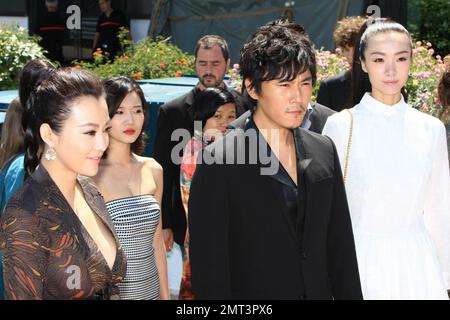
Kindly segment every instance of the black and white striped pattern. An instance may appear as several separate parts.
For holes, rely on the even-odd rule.
[[[106,203],[109,212],[113,222],[121,244],[127,257],[127,270],[125,279],[119,284],[121,299],[130,300],[150,300],[159,299],[160,295],[160,289],[158,272],[156,266],[154,252],[152,244],[154,235],[160,218],[160,209],[158,203],[152,195],[142,195],[118,199]]]

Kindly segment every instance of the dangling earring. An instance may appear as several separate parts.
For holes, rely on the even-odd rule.
[[[45,156],[45,157],[48,161],[52,161],[56,159],[56,152],[52,147],[48,147],[50,148],[46,151]]]

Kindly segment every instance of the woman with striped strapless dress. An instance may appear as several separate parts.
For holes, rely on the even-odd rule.
[[[121,298],[127,300],[140,300],[169,299],[166,255],[161,224],[160,203],[162,195],[163,179],[161,166],[153,159],[139,156],[145,150],[143,141],[147,107],[144,96],[138,84],[134,81],[124,77],[109,79],[104,82],[111,121],[111,128],[109,132],[110,144],[100,164],[99,172],[95,180],[104,198],[120,242],[127,257],[127,272],[123,281],[118,284],[120,291]]]
[[[113,222],[122,246],[127,256],[128,265],[127,275],[123,282],[118,284],[122,299],[150,300],[159,299],[160,293],[159,277],[155,262],[154,249],[149,244],[153,243],[154,234],[160,219],[160,210],[159,205],[153,195],[144,195],[134,196],[113,200],[106,203],[107,208]]]

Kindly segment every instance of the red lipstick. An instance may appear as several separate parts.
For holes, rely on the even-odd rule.
[[[124,131],[123,132],[127,135],[131,135],[135,134],[136,130],[132,129],[128,129]]]

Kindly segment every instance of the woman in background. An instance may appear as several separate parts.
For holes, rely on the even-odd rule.
[[[227,127],[230,123],[236,119],[236,107],[234,98],[229,92],[218,88],[208,88],[198,94],[193,104],[194,120],[200,122],[202,131],[194,130],[194,135],[189,143],[185,146],[180,171],[180,183],[183,206],[188,219],[188,205],[191,182],[195,172],[196,166],[196,160],[199,152],[210,143],[218,139],[224,135]],[[189,230],[187,230],[184,247],[183,264],[183,271],[180,289],[179,300],[191,300],[195,299],[195,295],[192,290],[190,264],[189,261]]]
[[[13,101],[8,109],[10,120],[6,119],[3,127],[0,151],[0,168],[2,169],[3,191],[0,195],[0,214],[7,202],[12,195],[23,183],[25,177],[24,160],[24,131],[21,118],[25,107],[32,90],[55,69],[51,63],[42,59],[34,59],[25,65],[20,75],[19,88],[19,96],[20,100],[17,98]]]
[[[125,77],[119,77],[104,81],[104,86],[106,91],[109,114],[111,118],[110,143],[104,157],[101,162],[99,172],[95,179],[105,199],[108,210],[128,259],[127,273],[123,281],[119,284],[122,299],[144,300],[157,299],[169,299],[166,253],[162,232],[160,207],[163,185],[162,167],[153,159],[142,156],[145,148],[144,140],[146,136],[145,132],[147,116],[147,105],[142,90],[136,82]]]
[[[3,210],[7,201],[12,193],[10,184],[6,181],[16,182],[20,182],[16,184],[21,184],[23,181],[23,176],[18,176],[16,173],[11,176],[11,172],[17,173],[17,169],[10,170],[11,165],[17,157],[22,156],[23,158],[24,146],[24,132],[22,128],[22,119],[23,109],[21,104],[19,98],[15,98],[9,105],[6,114],[5,121],[2,128],[2,132],[0,144],[0,215]],[[23,161],[21,164],[23,170]],[[13,182],[12,185],[16,185]]]

